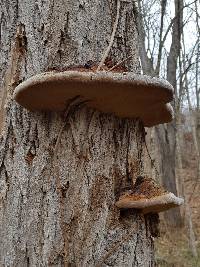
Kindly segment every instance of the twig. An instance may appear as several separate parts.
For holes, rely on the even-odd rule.
[[[123,60],[119,62],[108,70],[108,72],[113,70],[114,69],[118,66],[120,65],[132,57],[133,56],[128,56],[130,57],[126,58]]]
[[[102,266],[106,260],[107,259],[115,252],[116,252],[119,247],[127,241],[129,240],[132,235],[135,231],[135,229],[133,230],[127,235],[123,237],[121,241],[117,242],[117,244],[112,247],[99,262],[100,263],[96,263],[98,264],[94,266],[96,267],[102,267]]]
[[[119,20],[120,10],[121,0],[118,0],[117,3],[117,11],[116,18],[115,22],[113,26],[113,30],[111,36],[109,44],[100,62],[98,66],[97,71],[99,71],[103,65],[108,55],[113,44],[115,35],[117,28]]]
[[[59,131],[58,135],[54,149],[54,155],[56,155],[58,148],[59,143],[61,138],[62,130],[63,132],[66,123],[66,119],[61,126]]]
[[[60,128],[56,142],[54,149],[54,155],[55,157],[58,149],[58,147],[61,137],[62,133],[65,127],[67,120],[67,119],[72,108],[73,107],[74,109],[72,110],[74,110],[79,107],[83,104],[87,102],[88,102],[88,100],[82,101],[80,101],[80,96],[77,96],[75,97],[71,100],[66,108],[65,112],[64,113],[64,121]]]

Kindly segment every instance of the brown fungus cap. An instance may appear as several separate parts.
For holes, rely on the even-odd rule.
[[[81,96],[82,100],[88,100],[87,105],[105,113],[113,113],[118,116],[124,118],[140,118],[143,122],[145,126],[151,127],[151,126],[171,121],[173,117],[172,107],[168,104],[173,98],[173,88],[168,82],[164,80],[143,75],[138,75],[126,72],[124,73],[116,73],[103,71],[95,72],[82,72],[75,70],[68,70],[70,71],[58,72],[48,72],[36,75],[23,82],[16,87],[14,93],[14,99],[21,105],[31,111],[59,111],[64,110],[68,101],[76,96]]]
[[[166,193],[159,196],[157,196],[150,198],[149,199],[144,196],[140,196],[140,200],[139,197],[131,194],[122,196],[116,203],[116,206],[123,209],[131,209],[129,208],[135,209],[139,209],[141,210],[143,214],[152,213],[158,213],[179,206],[183,204],[183,199],[175,196],[173,193]]]
[[[128,192],[122,195],[116,203],[116,206],[122,209],[137,209],[141,210],[143,214],[152,213],[157,213],[176,207],[181,205],[184,201],[182,198],[176,197],[173,193],[165,191],[162,187],[157,185],[152,179],[148,178],[144,178],[137,180],[132,192]]]

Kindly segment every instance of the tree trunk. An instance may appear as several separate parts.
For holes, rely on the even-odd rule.
[[[113,115],[103,114],[83,106],[69,115],[55,156],[54,149],[60,128],[64,122],[61,114],[52,112],[44,113],[37,112],[31,113],[21,107],[12,100],[13,91],[17,84],[31,76],[52,69],[63,69],[70,65],[84,64],[89,60],[99,62],[109,41],[116,12],[116,5],[106,0],[54,1],[1,1],[0,15],[1,61],[0,77],[1,99],[1,117],[4,121],[2,128],[0,164],[0,266],[110,266],[154,266],[152,228],[155,224],[150,216],[144,216],[134,211],[120,212],[115,203],[124,187],[130,187],[132,181],[143,172],[143,125],[137,120],[119,119]],[[137,44],[137,35],[135,29],[132,3],[121,1],[120,18],[115,39],[110,55],[115,63],[131,56],[125,63],[129,71],[139,72]]]

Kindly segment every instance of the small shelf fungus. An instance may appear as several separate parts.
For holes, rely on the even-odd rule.
[[[158,213],[178,206],[182,204],[183,204],[184,200],[182,198],[176,197],[173,193],[165,191],[162,187],[157,185],[151,178],[143,177],[139,176],[137,179],[132,191],[127,192],[122,195],[116,203],[116,206],[123,209],[137,209],[141,210],[143,214],[152,213]]]
[[[31,111],[60,111],[65,109],[67,102],[77,96],[80,96],[83,101],[88,101],[87,105],[100,111],[106,113],[113,113],[118,116],[124,118],[140,118],[143,122],[144,126],[150,127],[159,124],[169,122],[173,119],[173,109],[169,103],[173,98],[173,88],[168,82],[164,80],[143,75],[138,75],[127,72],[122,73],[114,72],[98,71],[94,72],[90,71],[85,71],[70,70],[62,72],[48,72],[36,75],[23,82],[16,87],[14,93],[14,99],[21,105]]]

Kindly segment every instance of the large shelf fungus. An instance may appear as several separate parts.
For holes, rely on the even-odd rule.
[[[182,198],[176,197],[173,193],[165,191],[162,187],[157,185],[151,178],[143,177],[139,176],[137,179],[132,191],[131,192],[127,192],[122,195],[116,203],[116,206],[123,209],[137,209],[141,210],[143,214],[152,213],[158,213],[178,206],[182,205],[184,201],[183,200]]]
[[[173,119],[173,110],[169,103],[173,98],[173,88],[168,82],[164,80],[143,75],[138,75],[126,72],[122,73],[101,71],[97,72],[90,71],[86,72],[74,70],[60,72],[48,72],[36,75],[23,82],[17,86],[14,92],[14,99],[21,105],[31,111],[41,111],[56,110],[54,111],[64,110],[68,101],[76,96],[80,96],[84,102],[84,100],[88,101],[87,105],[100,111],[106,113],[113,113],[117,116],[124,118],[140,118],[143,122],[144,126],[150,127],[159,124],[168,122]]]

